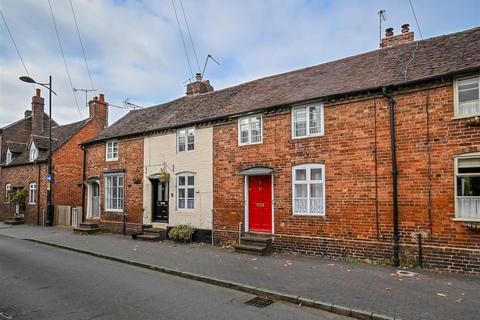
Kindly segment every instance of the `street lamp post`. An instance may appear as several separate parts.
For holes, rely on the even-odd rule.
[[[48,227],[53,225],[53,215],[52,192],[51,184],[52,182],[52,93],[57,95],[55,91],[53,91],[52,86],[52,77],[50,74],[48,83],[41,83],[37,82],[30,77],[26,76],[19,77],[21,81],[29,83],[33,83],[45,87],[49,92],[49,137],[48,160],[48,164],[47,189],[47,219],[45,223]]]

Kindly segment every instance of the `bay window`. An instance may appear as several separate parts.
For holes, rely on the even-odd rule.
[[[294,166],[292,172],[292,195],[293,200],[292,204],[293,208],[293,214],[302,215],[325,215],[325,166],[321,164],[308,164],[302,165]]]

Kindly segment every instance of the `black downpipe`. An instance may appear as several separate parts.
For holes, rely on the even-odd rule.
[[[383,86],[382,92],[385,97],[388,98],[389,106],[390,130],[391,147],[392,169],[393,210],[393,266],[399,266],[400,264],[399,253],[400,249],[399,240],[399,234],[398,211],[398,175],[396,153],[395,125],[395,109],[396,102],[392,95],[387,93],[387,88]]]
[[[86,157],[87,153],[86,148],[82,145],[80,146],[83,151],[83,157],[82,176],[82,222],[85,221],[85,190],[86,170]]]

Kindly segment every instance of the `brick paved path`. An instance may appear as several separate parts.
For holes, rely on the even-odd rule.
[[[161,243],[150,243],[134,241],[127,237],[115,235],[81,236],[72,234],[69,229],[28,226],[6,226],[0,222],[0,234],[23,239],[34,239],[117,257],[157,265],[163,267],[271,289],[305,297],[393,316],[404,319],[479,319],[480,301],[480,277],[455,274],[442,274],[413,270],[419,274],[412,276],[399,276],[396,268],[359,263],[349,263],[325,258],[278,254],[272,256],[258,257],[235,253],[227,249],[199,244],[178,244],[168,241]]]

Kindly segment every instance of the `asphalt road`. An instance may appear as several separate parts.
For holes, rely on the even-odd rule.
[[[252,295],[136,267],[29,242],[0,236],[0,320],[9,319],[63,319],[222,319],[325,319],[338,320],[347,318],[318,310],[298,306],[277,301],[265,308],[259,308],[243,304],[253,297]]]

